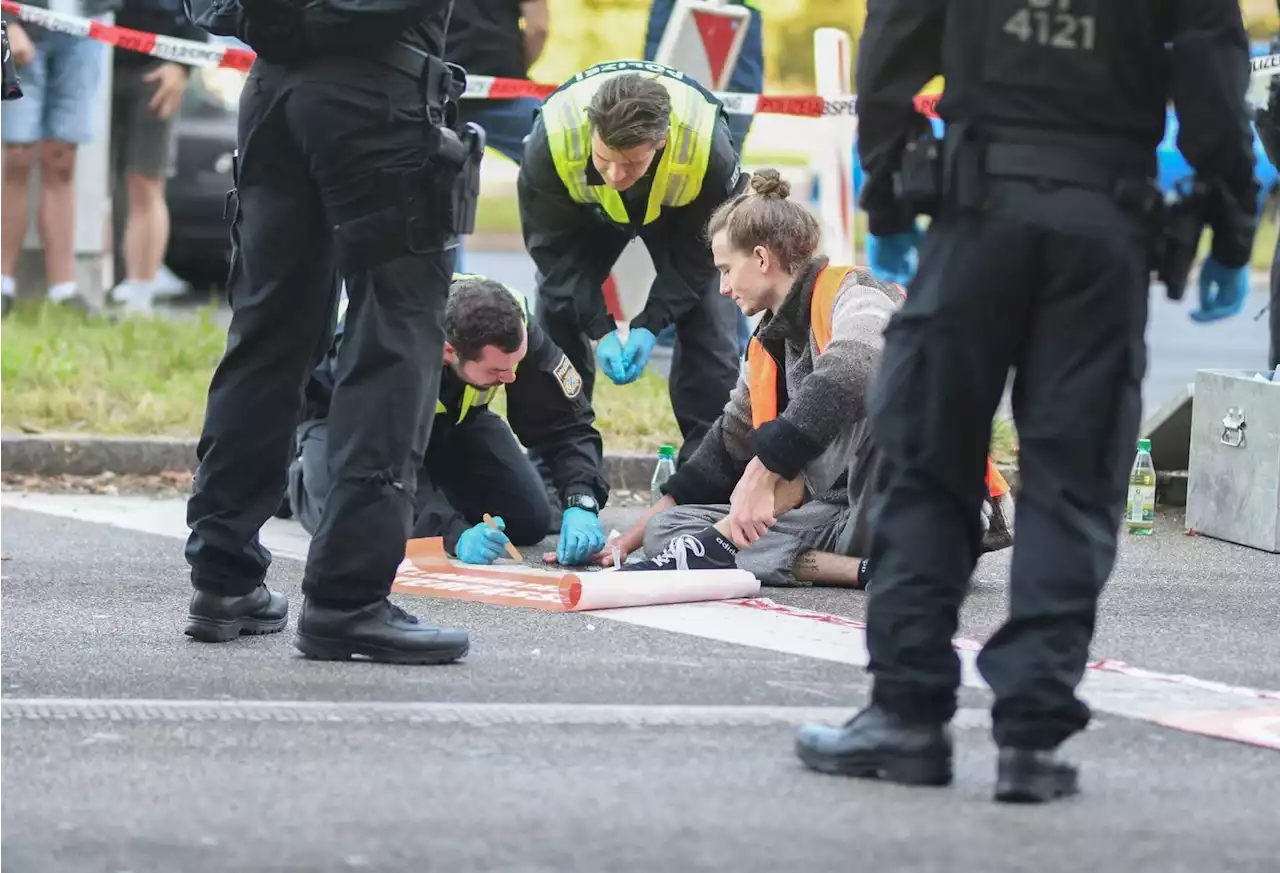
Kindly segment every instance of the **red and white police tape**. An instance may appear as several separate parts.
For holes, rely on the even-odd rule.
[[[214,43],[204,43],[148,33],[5,0],[0,0],[0,7],[22,21],[51,30],[100,41],[117,47],[192,66],[230,68],[248,72],[257,55],[251,50]],[[815,95],[771,95],[740,93],[719,93],[729,113],[736,114],[775,114],[812,117],[835,116],[853,116],[854,98],[825,99]],[[502,99],[518,97],[544,98],[558,86],[522,80],[470,75],[464,98],[477,99]]]
[[[117,47],[192,66],[249,70],[257,55],[251,50],[214,43],[204,43],[148,33],[5,0],[0,0],[0,8],[22,21],[50,30],[96,40]],[[730,114],[771,114],[802,117],[853,116],[856,110],[856,97],[825,98],[815,95],[775,95],[734,92],[721,92],[716,94]],[[544,98],[558,86],[522,80],[469,75],[465,99],[503,99],[519,97]],[[1274,75],[1280,72],[1280,53],[1251,58],[1251,75]],[[936,118],[934,109],[940,95],[923,95],[916,98],[916,107],[924,114]]]

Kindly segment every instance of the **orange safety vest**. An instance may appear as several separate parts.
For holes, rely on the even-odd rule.
[[[779,370],[776,362],[754,334],[748,344],[747,359],[747,377],[753,427],[757,428],[778,417],[778,386]],[[815,282],[811,300],[811,331],[818,355],[822,353],[830,341],[832,334],[831,317],[835,299],[844,280],[854,267],[836,267],[828,265],[821,270]],[[1007,482],[989,457],[985,476],[990,496],[998,499],[1010,490]]]

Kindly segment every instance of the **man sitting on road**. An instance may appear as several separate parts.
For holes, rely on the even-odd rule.
[[[442,537],[447,551],[466,563],[487,564],[504,555],[508,542],[528,546],[541,541],[551,528],[551,508],[543,481],[515,438],[547,460],[564,506],[556,555],[561,564],[583,564],[605,544],[598,512],[609,494],[602,468],[602,440],[579,375],[565,355],[528,316],[524,297],[500,283],[481,277],[455,274],[444,316],[445,362],[429,445],[418,474],[414,537]],[[309,533],[318,526],[328,488],[327,416],[334,361],[341,341],[342,314],[331,353],[314,371],[308,385],[306,419],[298,428],[298,455],[290,467],[288,493],[294,514]],[[507,413],[511,428],[488,408],[500,385],[506,385]],[[497,528],[482,521],[486,512],[492,515]]]
[[[648,560],[625,566],[626,570],[741,568],[768,585],[825,584],[864,589],[875,574],[865,557],[869,550],[868,500],[878,483],[879,453],[871,443],[867,419],[868,393],[883,344],[882,330],[904,299],[901,287],[878,280],[866,269],[832,266],[814,254],[819,241],[819,224],[804,206],[786,199],[790,189],[774,169],[753,174],[749,191],[725,203],[711,218],[708,230],[723,292],[749,316],[766,312],[748,347],[745,367],[724,411],[692,457],[664,484],[662,501],[614,544],[626,555],[643,544]],[[990,467],[991,499],[984,505],[985,551],[1011,545],[1011,501],[1005,481]],[[612,548],[596,556],[601,564],[612,563]]]

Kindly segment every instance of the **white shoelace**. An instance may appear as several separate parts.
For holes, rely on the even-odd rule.
[[[690,552],[697,557],[705,557],[705,547],[701,541],[692,535],[682,535],[673,538],[667,545],[664,550],[652,559],[655,567],[662,567],[674,560],[677,571],[685,571],[689,570],[687,559]]]

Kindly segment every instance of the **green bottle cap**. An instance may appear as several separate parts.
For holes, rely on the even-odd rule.
[[[674,458],[675,454],[675,447],[671,445],[661,445],[658,453],[660,458]]]
[[[1151,441],[1148,439],[1140,439],[1138,442],[1138,448],[1143,451],[1150,452],[1151,450]]]

